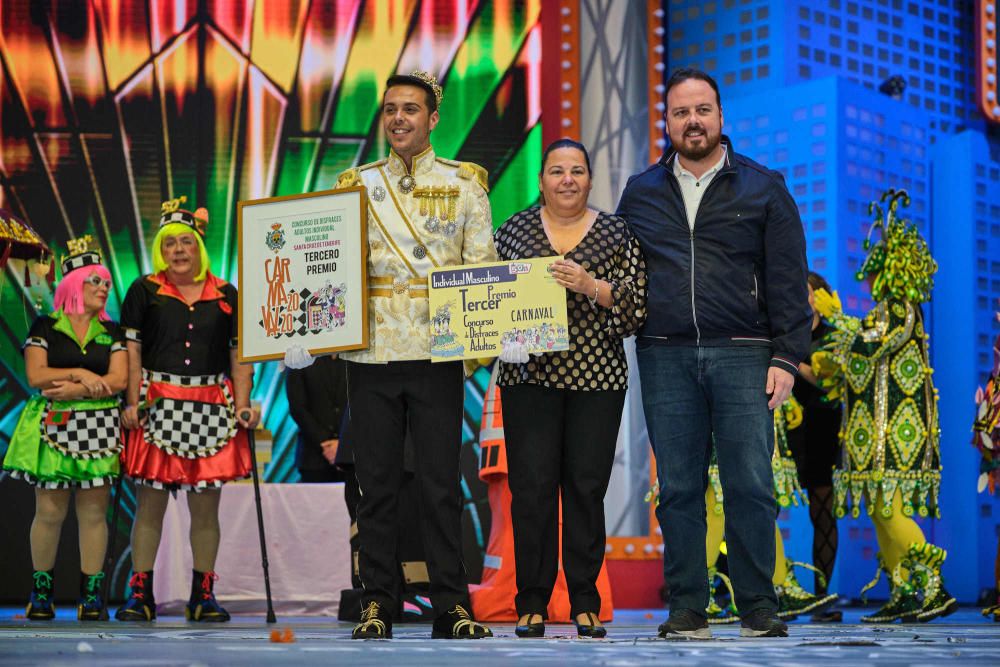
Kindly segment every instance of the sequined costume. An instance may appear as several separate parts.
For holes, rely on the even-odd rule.
[[[845,454],[834,476],[836,512],[841,518],[849,511],[856,517],[863,499],[869,514],[877,510],[887,517],[892,516],[891,499],[898,489],[902,495],[905,516],[940,516],[937,505],[940,482],[940,461],[937,399],[931,378],[926,334],[920,305],[891,298],[881,302],[861,321],[841,315],[835,317],[834,325],[842,328],[843,369],[846,411],[841,436]]]
[[[910,203],[904,191],[890,190],[869,208],[875,216],[870,233],[879,231],[882,238],[873,244],[867,239],[864,246],[869,253],[856,278],[869,281],[876,307],[861,319],[843,314],[838,299],[822,290],[816,291],[816,308],[835,328],[821,350],[813,354],[812,365],[831,400],[842,399],[845,409],[841,433],[842,457],[833,477],[836,514],[859,516],[862,503],[874,522],[879,543],[879,569],[889,574],[892,594],[889,602],[874,614],[861,618],[864,622],[925,621],[953,612],[958,604],[944,589],[940,569],[947,552],[927,541],[912,515],[939,517],[938,496],[941,476],[937,400],[928,359],[928,336],[924,328],[921,303],[928,301],[937,267],[916,227],[899,216],[899,208]],[[867,591],[879,576],[862,591]]]

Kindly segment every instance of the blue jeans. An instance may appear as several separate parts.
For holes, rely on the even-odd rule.
[[[772,580],[775,564],[774,526],[776,515],[771,459],[774,445],[773,419],[765,389],[771,350],[761,347],[682,347],[638,343],[637,356],[645,417],[656,460],[660,491],[656,513],[664,538],[664,574],[671,593],[670,610],[688,609],[704,616],[709,594],[705,547],[707,470],[714,441],[723,489],[728,560],[738,609],[743,616],[757,609],[778,610]]]

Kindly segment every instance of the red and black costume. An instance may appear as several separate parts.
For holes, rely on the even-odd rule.
[[[130,287],[122,305],[122,324],[128,340],[141,344],[142,376],[139,399],[149,414],[145,426],[129,431],[124,457],[124,472],[137,482],[159,488],[187,490],[221,486],[224,482],[248,477],[252,465],[245,431],[237,427],[230,370],[230,350],[237,345],[237,288],[208,272],[200,298],[190,306],[164,273],[140,277]]]

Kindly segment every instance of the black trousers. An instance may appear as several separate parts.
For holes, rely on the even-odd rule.
[[[416,476],[419,482],[422,513],[420,522],[430,582],[430,594],[435,613],[440,615],[459,603],[468,607],[468,584],[461,551],[461,516],[460,463],[464,394],[464,370],[461,362],[402,361],[385,364],[348,363],[348,388],[355,471],[361,494],[358,505],[359,567],[364,593],[362,605],[376,601],[394,616],[397,610],[400,575],[398,560],[398,498],[404,479],[404,441],[409,427],[414,444]]]
[[[559,498],[562,497],[562,563],[569,594],[572,618],[583,612],[597,613],[602,605],[596,583],[604,558],[606,539],[604,509],[604,497],[609,483],[626,391],[584,391],[520,384],[501,388],[515,553],[517,593],[514,601],[518,615],[541,613],[544,617],[556,578],[559,559]]]

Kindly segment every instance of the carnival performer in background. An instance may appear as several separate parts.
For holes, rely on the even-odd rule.
[[[947,552],[928,542],[912,516],[939,516],[940,457],[937,400],[928,359],[928,336],[924,328],[921,304],[929,300],[937,266],[916,227],[899,217],[899,207],[910,204],[906,191],[889,190],[869,208],[876,216],[864,246],[869,253],[856,278],[868,281],[876,306],[862,320],[843,314],[839,299],[823,290],[815,291],[815,307],[835,329],[824,348],[813,354],[812,366],[833,400],[842,395],[847,413],[841,433],[842,461],[833,476],[837,516],[859,516],[862,500],[874,524],[880,551],[880,570],[862,592],[874,586],[883,570],[890,576],[891,598],[881,609],[861,620],[870,623],[929,621],[957,610],[957,602],[944,588],[941,570]],[[872,245],[870,236],[878,229],[883,237]]]
[[[3,464],[14,478],[24,479],[35,487],[36,507],[30,533],[34,585],[26,611],[28,620],[51,620],[55,615],[53,600],[53,572],[62,525],[74,494],[79,533],[81,577],[77,616],[82,621],[106,620],[108,616],[102,596],[103,564],[108,536],[106,515],[110,483],[119,475],[121,443],[118,395],[126,386],[127,360],[124,335],[104,310],[112,284],[110,274],[98,253],[88,249],[89,236],[67,242],[71,253],[62,261],[62,278],[55,290],[53,313],[36,318],[23,347],[28,386],[42,391],[27,401],[13,434]]]
[[[1000,479],[1000,335],[994,340],[993,353],[993,367],[984,389],[978,388],[975,396],[977,408],[973,429],[974,433],[973,444],[981,454],[978,492],[988,491],[993,494]],[[1000,540],[998,540],[997,554],[995,564],[995,587],[993,604],[983,610],[983,615],[990,617],[996,622],[1000,622]],[[996,316],[1000,320],[1000,312]]]
[[[252,463],[245,429],[255,428],[260,416],[250,403],[254,367],[237,363],[237,288],[212,274],[203,240],[209,216],[204,208],[192,213],[179,207],[187,199],[183,197],[164,203],[159,230],[153,242],[153,274],[138,278],[131,286],[122,305],[122,325],[126,333],[129,358],[128,386],[121,424],[129,430],[124,456],[125,473],[137,483],[137,509],[131,537],[133,572],[130,582],[131,594],[115,615],[121,621],[148,621],[156,618],[153,584],[154,565],[170,490],[187,490],[193,569],[191,596],[184,613],[192,621],[228,621],[230,616],[217,602],[214,593],[215,563],[220,537],[218,512],[222,486],[225,482],[249,476]]]
[[[541,637],[544,633],[544,621],[561,559],[570,600],[571,615],[580,637],[605,637],[606,631],[598,619],[602,601],[596,584],[605,553],[604,497],[609,483],[628,380],[628,365],[622,340],[636,332],[645,320],[646,282],[645,265],[639,246],[623,219],[587,207],[593,177],[586,147],[575,141],[560,138],[545,150],[539,182],[543,205],[514,214],[497,231],[494,238],[502,261],[563,255],[548,268],[558,284],[566,288],[570,350],[543,353],[530,357],[522,350],[516,356],[509,350],[502,353],[498,379],[503,405],[517,581],[516,609],[519,619],[515,632],[518,637]],[[560,497],[562,501],[562,533],[560,537]]]
[[[492,636],[491,630],[473,620],[461,550],[460,454],[462,439],[464,388],[463,364],[457,361],[430,363],[431,333],[428,300],[428,273],[438,267],[496,261],[485,169],[477,165],[443,159],[435,154],[429,136],[439,120],[442,91],[434,77],[418,70],[408,75],[394,75],[387,80],[381,107],[382,128],[391,149],[388,158],[348,170],[339,177],[337,187],[366,186],[368,199],[368,248],[369,348],[339,354],[347,362],[348,398],[355,471],[361,492],[358,510],[360,576],[364,584],[362,617],[351,636],[356,639],[390,639],[393,619],[399,607],[398,508],[404,480],[404,440],[409,432],[414,440],[416,472],[422,496],[422,531],[435,619],[431,630],[434,638],[472,639]]]
[[[837,601],[838,595],[826,593],[826,578],[812,565],[787,558],[780,529],[776,522],[774,529],[776,558],[772,581],[778,601],[778,617],[787,620],[792,620],[801,614],[820,611]],[[735,595],[729,578],[717,570],[717,562],[724,540],[725,521],[723,488],[717,463],[714,458],[709,468],[709,485],[706,495],[707,522],[706,547],[710,592],[709,605],[706,611],[709,624],[722,624],[739,622],[740,618],[734,602]],[[790,397],[774,413],[775,449],[772,459],[772,468],[774,479],[775,497],[779,507],[785,509],[809,502],[800,485],[795,464],[789,445],[792,433],[802,427],[803,409],[794,397]],[[799,584],[794,572],[796,566],[817,572],[817,581],[823,585],[822,592],[810,593]],[[720,579],[730,591],[730,601],[724,608],[716,602],[716,579]]]
[[[814,574],[814,592],[820,597],[825,596],[834,568],[839,539],[837,521],[834,511],[834,499],[832,475],[840,451],[839,434],[843,411],[840,401],[825,401],[826,392],[819,386],[809,358],[800,364],[792,394],[802,407],[802,422],[800,427],[788,430],[788,445],[796,466],[799,482],[808,495],[809,514],[813,529],[812,560],[817,570]],[[826,280],[817,273],[810,271],[808,276],[809,302],[813,310],[811,352],[815,352],[832,329],[814,309],[814,290],[821,289],[833,292]],[[811,622],[840,622],[843,616],[841,611],[833,609],[814,610]]]

